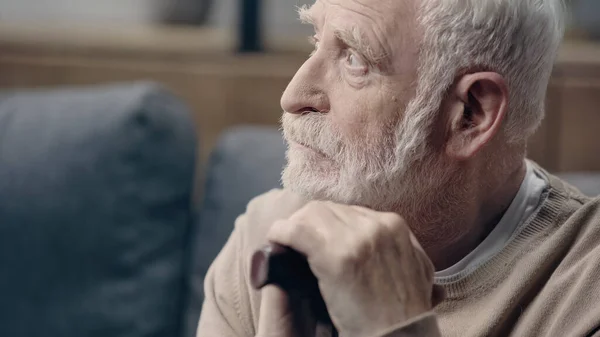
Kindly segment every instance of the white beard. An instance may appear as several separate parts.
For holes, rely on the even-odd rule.
[[[444,174],[435,154],[429,154],[417,153],[406,148],[407,135],[412,134],[410,141],[414,143],[415,138],[413,132],[417,132],[423,143],[427,141],[427,133],[422,130],[409,130],[409,123],[402,123],[398,137],[398,126],[391,123],[383,124],[381,132],[376,138],[354,135],[352,139],[340,133],[332,123],[327,114],[309,113],[300,116],[284,113],[282,123],[284,136],[288,143],[287,164],[282,173],[282,180],[285,187],[311,200],[327,200],[347,204],[359,205],[382,211],[388,211],[419,207],[428,207],[422,203],[429,200],[431,195],[442,183]],[[306,145],[318,152],[290,144],[290,141]]]

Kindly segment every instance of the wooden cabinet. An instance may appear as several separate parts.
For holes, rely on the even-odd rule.
[[[560,139],[557,149],[559,156],[557,163],[557,170],[566,171],[583,169],[592,170],[600,170],[600,80],[595,83],[588,81],[579,81],[566,79],[562,85],[561,94],[559,105],[560,113],[558,120],[559,125]]]
[[[548,90],[546,104],[546,117],[541,128],[531,140],[529,148],[529,156],[550,170],[559,172],[566,171],[600,171],[600,100],[600,45],[594,43],[569,41],[564,44],[558,59]]]
[[[222,32],[193,29],[112,27],[99,29],[63,26],[59,27],[37,26],[18,27],[0,23],[0,89],[30,87],[68,86],[140,80],[152,80],[160,82],[187,102],[192,109],[200,132],[203,157],[208,154],[220,132],[228,127],[240,124],[277,124],[281,113],[279,99],[288,82],[305,59],[309,51],[254,55],[234,55],[230,51],[234,49],[233,40]],[[530,141],[529,156],[551,171],[600,170],[600,49],[600,44],[588,42],[566,42],[562,49],[548,90],[545,119],[542,126]]]

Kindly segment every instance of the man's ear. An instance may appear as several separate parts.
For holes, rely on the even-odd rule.
[[[505,80],[500,74],[492,72],[480,72],[462,76],[452,90],[449,97],[449,132],[446,145],[446,154],[452,158],[459,160],[465,160],[471,158],[486,144],[491,140],[500,129],[508,108],[508,91]]]

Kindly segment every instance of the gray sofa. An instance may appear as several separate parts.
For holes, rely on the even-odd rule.
[[[206,270],[228,237],[234,221],[252,197],[279,185],[279,172],[283,162],[283,142],[278,132],[267,128],[250,128],[233,129],[223,135],[209,162],[204,197],[194,196],[197,167],[197,134],[190,112],[182,102],[156,84],[147,82],[82,88],[66,88],[50,90],[22,90],[0,93],[0,336],[5,337],[143,337],[167,337],[194,336],[203,298],[202,285]]]
[[[279,185],[279,174],[284,162],[284,144],[277,128],[246,127],[234,128],[223,134],[209,160],[203,198],[194,198],[197,145],[197,135],[188,109],[176,98],[155,84],[138,83],[86,88],[67,88],[58,90],[5,92],[0,95],[0,335],[4,337],[190,337],[194,335],[203,297],[202,288],[204,274],[230,233],[235,219],[242,212],[251,198]],[[600,180],[593,174],[568,177],[589,194],[600,194]]]
[[[252,198],[273,188],[280,186],[280,173],[285,161],[285,146],[281,135],[277,128],[248,126],[233,128],[223,133],[218,141],[209,161],[202,207],[194,238],[192,267],[193,271],[190,285],[192,293],[190,300],[186,325],[187,336],[191,336],[191,332],[195,330],[203,296],[203,284],[206,271],[224,244],[233,228],[234,222],[237,216],[244,212],[247,204]]]
[[[189,267],[189,233],[193,227],[195,214],[192,197],[197,140],[189,112],[181,102],[154,84],[141,83],[113,86],[43,91],[4,92],[0,96],[0,337],[128,336],[181,336],[182,319],[189,292],[185,288]]]

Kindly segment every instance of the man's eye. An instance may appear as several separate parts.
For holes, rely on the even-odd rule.
[[[365,62],[363,61],[361,57],[354,53],[349,51],[346,57],[346,61],[349,67],[359,69],[365,69],[367,66]]]

